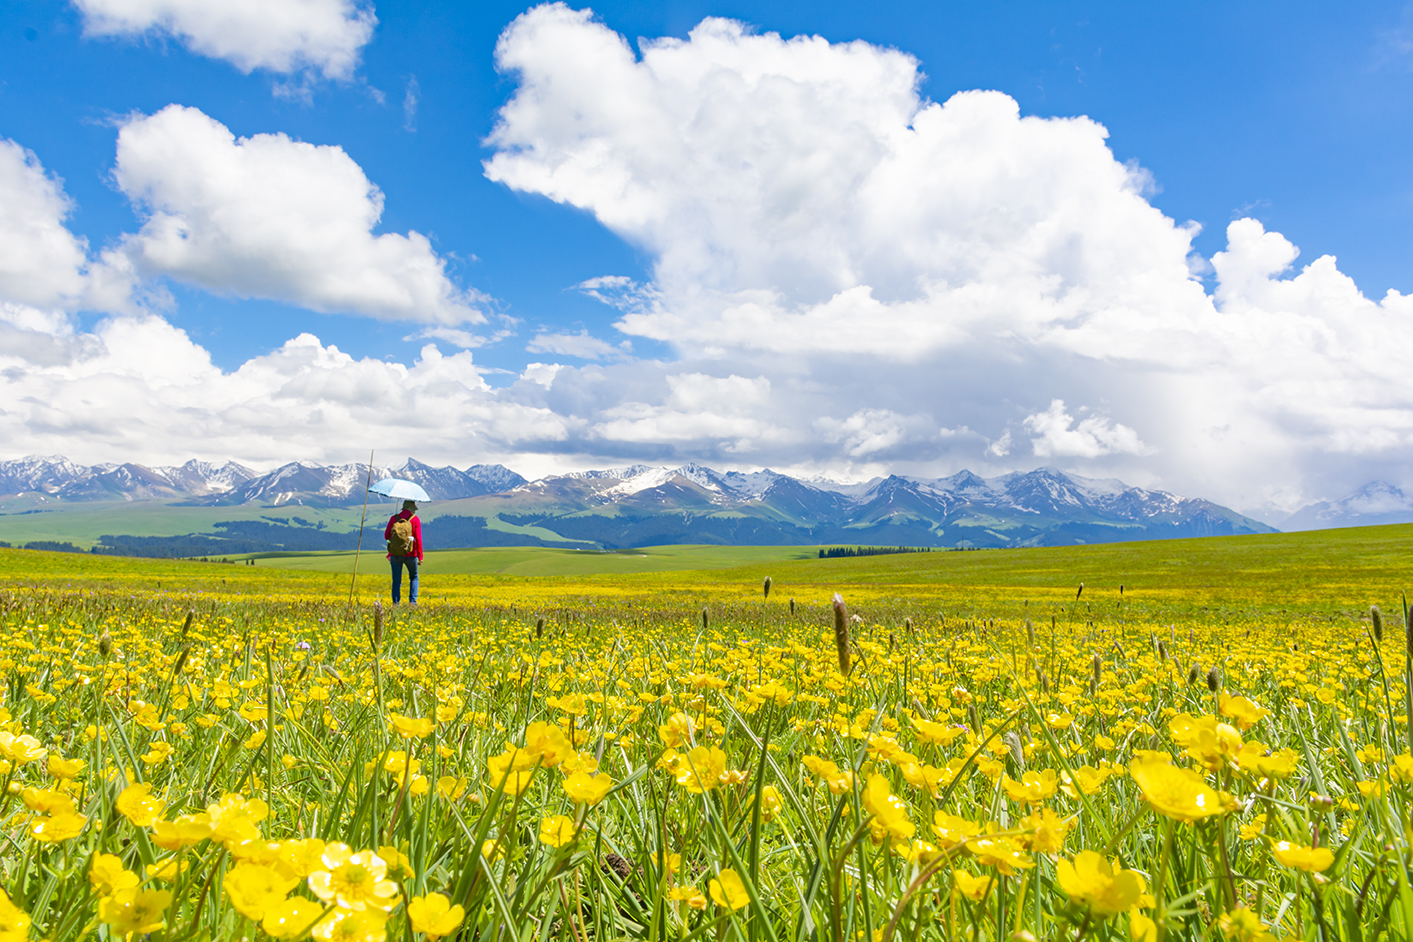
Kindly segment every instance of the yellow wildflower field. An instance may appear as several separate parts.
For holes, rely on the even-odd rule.
[[[361,940],[814,940],[1347,939],[1407,938],[1413,921],[1410,861],[1409,642],[1397,576],[1410,570],[1400,527],[1375,533],[1235,543],[1216,541],[987,553],[942,553],[610,578],[424,577],[422,608],[383,610],[373,604],[387,577],[376,567],[351,590],[347,575],[180,561],[141,561],[0,550],[0,774],[4,774],[0,940],[83,938]]]

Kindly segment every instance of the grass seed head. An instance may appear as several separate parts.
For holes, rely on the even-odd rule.
[[[709,618],[708,609],[704,606],[701,612],[701,616],[702,628],[704,632],[709,630]]]
[[[1214,665],[1207,673],[1206,680],[1209,691],[1216,693],[1221,689],[1222,683],[1222,677],[1219,665]]]
[[[1383,636],[1383,626],[1381,610],[1377,605],[1370,607],[1370,615],[1373,633],[1376,642],[1381,643]]]
[[[1200,672],[1200,662],[1194,659],[1188,672],[1187,681],[1189,685],[1193,685],[1197,682]]]
[[[536,625],[536,638],[538,639],[543,638],[544,628],[544,617],[538,617]]]
[[[772,587],[772,580],[770,576],[765,576],[763,583],[763,597],[768,600],[769,595]]]
[[[192,626],[194,618],[194,610],[188,610],[181,633],[181,638],[185,639]]]
[[[835,637],[839,669],[841,674],[847,676],[850,671],[850,636],[847,611],[844,601],[839,593],[835,593],[832,602],[834,618]]]

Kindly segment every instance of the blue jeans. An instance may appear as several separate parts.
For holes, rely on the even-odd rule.
[[[419,583],[418,570],[418,561],[416,556],[400,556],[394,555],[390,557],[392,581],[392,601],[394,605],[399,604],[401,600],[402,571],[404,566],[408,569],[409,578],[409,603],[417,604]]]

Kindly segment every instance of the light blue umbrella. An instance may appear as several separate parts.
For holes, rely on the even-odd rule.
[[[370,492],[393,498],[410,499],[422,501],[427,501],[431,499],[422,487],[413,482],[401,479],[391,478],[385,478],[367,488]]]

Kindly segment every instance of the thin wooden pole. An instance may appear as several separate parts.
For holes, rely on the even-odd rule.
[[[359,559],[361,552],[361,541],[366,520],[369,488],[371,487],[371,478],[373,467],[374,450],[370,448],[370,454],[363,506],[353,571],[350,586],[349,603],[352,607]]]

